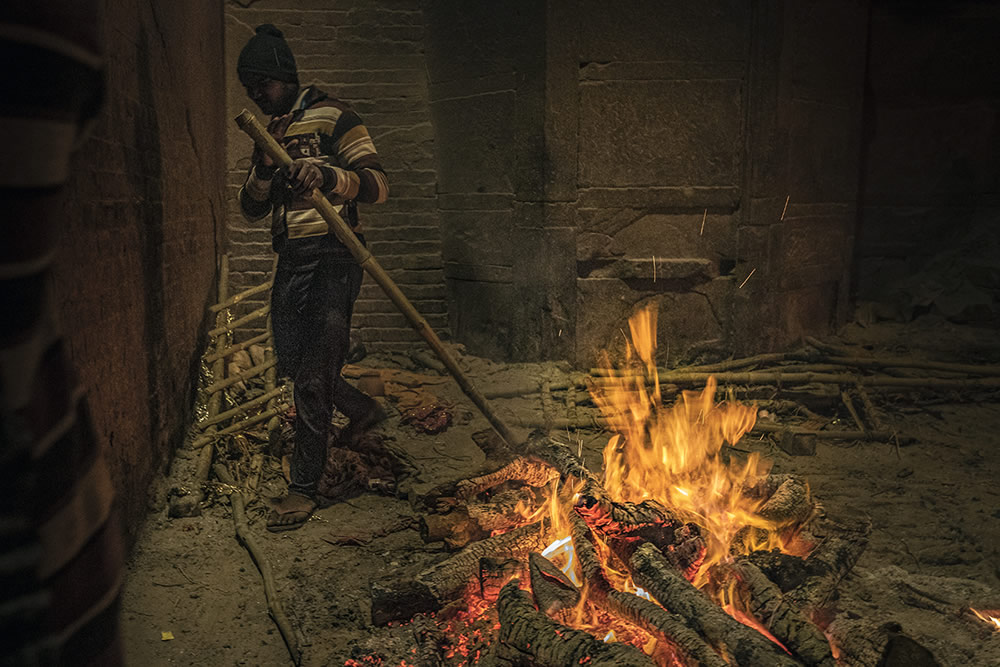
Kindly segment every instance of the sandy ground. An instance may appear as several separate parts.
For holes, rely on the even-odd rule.
[[[867,551],[842,589],[841,605],[877,622],[896,622],[946,666],[1000,664],[1000,633],[961,611],[967,604],[1000,607],[1000,392],[877,393],[873,398],[886,425],[916,440],[904,446],[878,442],[819,441],[814,455],[791,456],[769,439],[744,438],[739,447],[760,450],[774,461],[775,471],[802,475],[831,516],[870,516],[874,529]],[[212,492],[201,517],[168,519],[165,492],[190,480],[192,461],[179,457],[170,477],[152,493],[151,508],[128,567],[122,618],[128,662],[133,665],[290,665],[283,639],[268,615],[260,576],[248,553],[235,539],[232,517],[226,497]],[[301,530],[272,535],[264,529],[265,506],[258,495],[249,503],[250,528],[271,562],[282,602],[305,643],[303,665],[341,665],[353,658],[363,664],[397,665],[412,654],[414,634],[409,626],[372,627],[368,589],[372,582],[414,574],[448,555],[443,543],[424,544],[414,523],[417,516],[407,500],[365,493],[322,510]],[[378,432],[408,453],[420,470],[410,489],[417,492],[474,474],[484,458],[470,436],[488,425],[452,383],[433,387],[442,398],[454,402],[452,426],[437,435],[421,434],[401,421],[387,401],[391,415]],[[1000,342],[995,331],[976,330],[926,318],[907,325],[848,326],[834,342],[856,345],[859,353],[900,355],[965,363],[1000,363]],[[484,390],[566,377],[567,366],[558,364],[500,365],[466,356],[462,361],[477,385]],[[588,466],[598,471],[607,434],[591,428],[561,434],[581,447]],[[512,424],[540,412],[538,395],[494,401]],[[281,491],[280,468],[270,459],[265,467],[262,496]],[[366,358],[361,364],[381,368],[397,365],[434,374],[399,356]],[[841,426],[849,418],[842,408],[825,415]],[[330,544],[343,536],[356,537],[357,545]]]

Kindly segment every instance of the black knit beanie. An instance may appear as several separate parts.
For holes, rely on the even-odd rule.
[[[236,69],[239,74],[248,73],[265,75],[276,80],[297,83],[298,79],[295,59],[280,30],[270,23],[258,26],[255,30],[255,34],[247,43],[240,53]]]

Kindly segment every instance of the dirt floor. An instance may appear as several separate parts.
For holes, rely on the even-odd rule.
[[[941,665],[1000,665],[1000,633],[963,610],[969,605],[1000,609],[1000,393],[996,390],[896,390],[870,391],[883,425],[902,436],[899,442],[816,440],[815,454],[790,455],[776,437],[746,436],[737,446],[760,451],[773,460],[775,471],[802,475],[830,516],[869,516],[874,527],[867,551],[842,587],[840,605],[879,623],[892,622],[932,652]],[[129,563],[122,618],[128,661],[131,665],[285,665],[291,662],[283,640],[268,614],[261,577],[246,550],[237,542],[226,488],[211,484],[201,517],[168,518],[167,495],[189,487],[195,459],[180,457],[151,500],[151,510]],[[277,534],[265,531],[263,497],[281,492],[283,485],[279,460],[266,458],[260,487],[249,503],[250,530],[273,568],[279,596],[304,645],[304,665],[397,664],[413,658],[414,634],[410,626],[374,627],[370,619],[370,584],[413,575],[449,554],[444,542],[425,544],[417,528],[418,515],[406,499],[368,491],[321,510],[300,530]],[[451,424],[438,434],[422,433],[402,421],[396,403],[382,398],[391,416],[376,430],[382,439],[406,452],[418,472],[399,488],[410,496],[476,473],[485,456],[471,437],[488,426],[454,384],[412,358],[400,355],[369,355],[360,367],[406,371],[437,380],[420,387],[450,405]],[[851,325],[829,341],[850,346],[858,355],[895,356],[963,363],[1000,364],[1000,338],[995,330],[979,330],[925,317],[907,324]],[[460,360],[478,387],[487,392],[572,378],[566,364],[501,365],[467,356]],[[543,417],[538,394],[494,401],[503,416],[523,434]],[[599,471],[608,434],[595,427],[561,431],[561,438],[580,448],[590,469]],[[828,420],[825,428],[852,428],[850,415],[840,402],[808,406]],[[760,422],[796,425],[803,417],[785,408],[762,411]],[[597,412],[584,404],[572,409],[556,393],[557,414],[583,421]],[[241,451],[261,449],[267,445],[249,437]],[[231,463],[242,455],[231,447],[219,455]]]

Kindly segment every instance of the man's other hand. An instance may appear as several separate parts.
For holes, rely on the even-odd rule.
[[[304,158],[300,158],[293,161],[289,171],[289,180],[295,193],[301,196],[305,195],[313,189],[321,186],[323,182],[323,175],[321,169],[314,163]]]

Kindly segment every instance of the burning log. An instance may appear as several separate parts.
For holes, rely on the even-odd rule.
[[[675,571],[666,558],[651,545],[641,545],[629,561],[634,580],[665,608],[683,617],[692,628],[706,639],[710,644],[731,657],[733,662],[740,665],[767,665],[777,667],[793,667],[800,664],[775,644],[753,629],[737,621]]]
[[[444,647],[448,641],[434,619],[419,613],[413,620],[411,626],[417,648],[417,663],[421,667],[442,667],[446,664],[444,658]]]
[[[534,430],[519,448],[522,454],[532,459],[546,464],[557,471],[563,480],[572,477],[581,482],[583,487],[580,491],[582,497],[590,497],[598,501],[604,501],[606,495],[600,482],[596,477],[565,444],[556,441],[549,437],[544,431]]]
[[[474,579],[479,572],[481,558],[521,558],[533,551],[540,551],[545,547],[544,540],[546,522],[536,522],[471,544],[449,558],[423,571],[412,581],[399,581],[389,584],[373,583],[371,588],[372,606],[372,624],[382,625],[390,621],[408,619],[417,613],[437,611],[463,591]]]
[[[500,621],[499,636],[484,664],[499,666],[531,664],[540,667],[564,667],[583,664],[589,667],[653,667],[654,663],[637,648],[617,642],[602,642],[586,632],[563,626],[536,609],[527,594],[519,589],[519,579],[514,579],[501,589],[497,604]]]
[[[804,565],[810,576],[802,583],[785,594],[785,599],[808,615],[825,604],[834,594],[841,581],[853,568],[866,548],[871,529],[871,522],[868,520],[850,529],[841,527],[830,534],[814,549],[804,561]]]
[[[532,509],[539,503],[539,497],[536,489],[529,488],[509,491],[498,494],[489,502],[461,505],[444,515],[432,514],[421,517],[421,535],[425,542],[445,541],[453,548],[461,548],[473,541],[482,539],[495,532],[508,530],[524,523],[525,519],[519,511],[520,507]]]
[[[549,560],[537,553],[532,552],[529,556],[529,573],[533,598],[537,608],[547,614],[551,614],[562,609],[574,607],[580,601],[580,592],[568,577]]]
[[[592,496],[582,496],[576,506],[576,510],[591,527],[605,535],[614,536],[633,534],[646,529],[660,530],[676,528],[683,524],[667,507],[654,500],[645,500],[641,503],[601,501]]]
[[[495,601],[504,585],[513,578],[522,578],[525,574],[525,567],[523,561],[516,559],[508,559],[501,562],[491,558],[480,558],[479,574],[480,594],[484,600]]]
[[[573,544],[591,601],[609,612],[617,615],[642,628],[660,640],[672,645],[688,665],[704,667],[725,667],[725,661],[714,652],[697,633],[688,626],[682,618],[639,596],[614,589],[608,581],[593,544],[590,529],[581,517],[571,515]]]
[[[532,487],[541,487],[557,477],[558,473],[549,466],[523,458],[516,458],[508,464],[489,474],[461,481],[456,484],[455,497],[460,500],[468,500],[487,490],[509,481],[517,481]]]
[[[814,510],[814,504],[807,484],[798,478],[787,475],[767,501],[757,510],[757,514],[762,518],[774,523],[778,527],[794,524],[799,524],[807,520]]]
[[[670,559],[671,563],[690,580],[694,578],[705,557],[706,547],[699,528],[694,524],[681,522],[668,508],[653,500],[646,500],[640,503],[595,502],[591,505],[579,504],[575,507],[576,512],[589,527],[600,533],[612,549],[626,563],[636,548],[643,543],[653,544]],[[584,498],[583,503],[591,500]]]
[[[779,588],[764,575],[762,571],[749,561],[742,559],[731,567],[741,582],[746,593],[748,613],[760,622],[763,627],[780,641],[808,667],[837,667],[828,641],[821,631],[798,610],[785,600]]]

